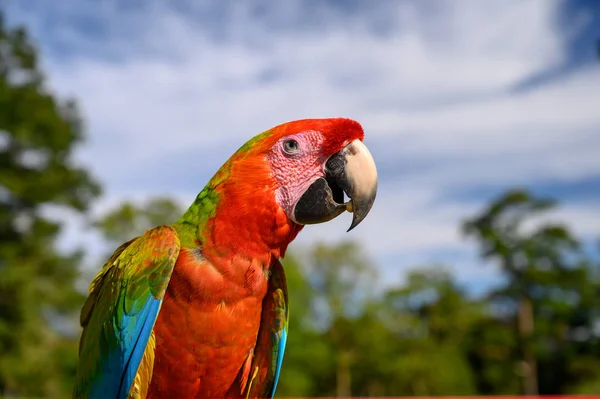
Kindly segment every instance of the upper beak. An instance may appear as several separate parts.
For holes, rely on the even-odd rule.
[[[294,217],[298,223],[307,224],[322,223],[330,220],[347,210],[353,213],[353,219],[349,231],[356,227],[366,217],[373,205],[376,196],[378,181],[375,163],[367,147],[359,140],[354,140],[340,151],[329,158],[325,166],[325,178],[320,178],[315,181],[302,196],[296,205],[294,211]],[[344,192],[351,200],[344,204]]]

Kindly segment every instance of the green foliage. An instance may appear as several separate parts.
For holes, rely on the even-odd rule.
[[[93,225],[102,232],[105,239],[114,247],[144,233],[145,230],[164,224],[171,225],[181,216],[183,210],[178,203],[167,197],[153,197],[143,204],[136,204],[130,201],[124,202],[117,207],[109,211],[100,217]]]
[[[571,385],[580,380],[579,376],[569,371],[569,362],[574,359],[570,354],[573,347],[568,335],[576,328],[591,332],[597,319],[597,303],[590,309],[591,292],[597,292],[598,286],[592,278],[593,268],[585,259],[578,242],[565,225],[531,223],[539,214],[549,210],[555,205],[551,199],[535,197],[525,190],[520,189],[507,192],[491,204],[480,214],[463,223],[463,230],[466,234],[477,238],[484,258],[493,259],[499,263],[507,279],[507,284],[491,294],[490,302],[509,304],[508,317],[515,328],[512,345],[513,353],[506,361],[513,363],[515,372],[521,379],[521,392],[528,394],[563,392]],[[587,314],[577,327],[572,317],[581,312],[589,312],[595,308],[595,314]],[[486,385],[483,379],[479,383]]]
[[[469,365],[466,353],[468,342],[468,336],[473,327],[483,316],[483,309],[479,303],[468,300],[465,293],[457,286],[448,272],[442,266],[432,266],[409,272],[404,286],[388,290],[381,305],[382,311],[388,324],[396,333],[396,339],[400,342],[397,359],[394,365],[394,374],[389,378],[396,378],[397,388],[389,394],[394,394],[399,390],[407,395],[466,395],[476,393],[474,382],[474,374]]]
[[[56,250],[56,241],[61,225],[45,217],[58,207],[66,208],[79,212],[84,211],[89,203],[99,192],[99,188],[83,169],[77,168],[72,160],[73,149],[84,140],[81,124],[74,102],[61,102],[47,91],[38,63],[36,51],[24,28],[7,28],[0,12],[0,396],[13,392],[30,395],[64,396],[66,386],[71,383],[69,375],[75,363],[73,355],[77,340],[63,336],[50,327],[52,320],[78,311],[83,298],[74,288],[81,252],[65,254]]]
[[[330,349],[325,341],[321,340],[319,332],[313,329],[314,311],[311,306],[313,295],[313,289],[310,285],[301,265],[294,254],[288,254],[283,263],[287,281],[290,307],[290,331],[287,343],[284,364],[277,391],[279,396],[286,396],[305,397],[313,394],[315,381],[321,375],[327,373],[330,368],[331,362]]]

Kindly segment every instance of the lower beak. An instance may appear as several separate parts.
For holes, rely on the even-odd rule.
[[[346,210],[353,213],[353,219],[349,231],[356,227],[366,217],[373,205],[376,196],[378,181],[376,166],[370,153],[362,141],[354,140],[340,151],[329,158],[326,163],[325,170],[325,177],[319,178],[307,189],[294,208],[294,217],[297,223],[304,224],[311,224],[322,223],[333,219]],[[349,201],[344,203],[344,193],[349,197]]]

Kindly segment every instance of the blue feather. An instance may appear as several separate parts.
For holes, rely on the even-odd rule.
[[[118,346],[109,351],[103,363],[102,379],[91,388],[89,399],[126,399],[129,393],[145,350],[163,299],[156,299],[150,296],[137,314],[131,314],[124,313],[117,326],[113,326],[114,333],[117,338]]]
[[[277,364],[276,369],[273,387],[271,394],[271,397],[274,397],[278,383],[278,380],[280,375],[287,339],[287,326],[284,327],[281,333],[281,337],[278,344]]]

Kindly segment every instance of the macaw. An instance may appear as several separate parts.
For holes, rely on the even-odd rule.
[[[106,399],[209,398],[272,398],[276,390],[288,333],[288,298],[284,271],[280,262],[288,246],[305,225],[326,222],[347,211],[353,214],[349,232],[367,216],[375,200],[378,181],[375,163],[363,141],[364,131],[357,121],[341,118],[299,120],[281,124],[250,139],[218,170],[180,219],[173,224],[155,227],[118,247],[91,283],[88,297],[81,310],[80,323],[83,328],[79,346],[79,360],[73,397]],[[344,202],[344,192],[350,200]]]

